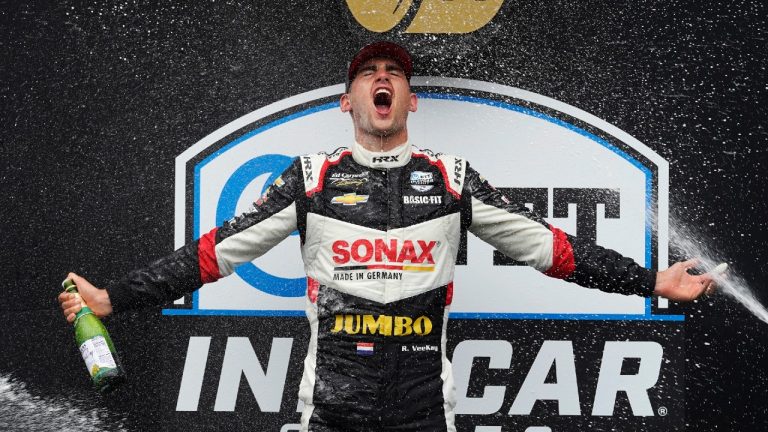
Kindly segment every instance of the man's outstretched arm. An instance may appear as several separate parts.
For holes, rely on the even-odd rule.
[[[301,168],[297,159],[247,212],[229,221],[166,256],[155,261],[148,266],[131,272],[119,281],[103,289],[96,288],[85,279],[75,274],[69,276],[75,283],[85,303],[96,306],[95,313],[101,317],[116,311],[165,304],[197,289],[204,284],[215,281],[232,273],[242,263],[249,262],[265,253],[297,228],[296,209],[296,198],[302,194],[304,189]],[[59,302],[66,318],[71,322],[80,308],[80,303],[73,294],[60,293]]]
[[[610,292],[648,297],[658,295],[677,301],[691,301],[706,292],[711,293],[716,286],[711,274],[691,275],[687,270],[697,265],[695,260],[678,263],[658,273],[643,267],[630,258],[624,256],[613,250],[604,248],[589,241],[572,236],[549,224],[522,204],[512,202],[492,186],[474,170],[467,166],[463,193],[470,194],[471,200],[468,204],[470,215],[468,229],[506,255],[518,261],[524,262],[545,274],[584,286]]]

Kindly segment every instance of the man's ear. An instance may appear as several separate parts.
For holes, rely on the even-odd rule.
[[[418,102],[418,98],[416,94],[412,92],[410,95],[410,99],[409,110],[411,112],[416,112],[417,110]]]
[[[352,108],[349,96],[347,93],[346,93],[341,96],[340,101],[340,108],[342,112],[347,113],[345,112],[350,112]]]

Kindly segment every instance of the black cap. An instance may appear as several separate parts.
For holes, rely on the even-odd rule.
[[[361,65],[370,59],[379,57],[391,59],[399,63],[403,70],[407,79],[410,80],[413,70],[413,63],[410,53],[403,47],[394,43],[386,41],[381,41],[367,45],[355,54],[348,68],[348,83],[351,83]]]

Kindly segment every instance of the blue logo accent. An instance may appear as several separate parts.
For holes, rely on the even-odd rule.
[[[414,190],[421,192],[426,192],[430,190],[434,187],[434,177],[432,173],[428,172],[417,171],[413,171],[410,176],[410,180],[411,186]]]
[[[218,202],[216,212],[216,222],[217,226],[235,216],[237,203],[247,186],[256,178],[267,173],[271,173],[262,189],[262,195],[292,162],[292,158],[287,156],[271,154],[257,157],[245,163],[235,171],[225,184]],[[306,278],[283,278],[272,275],[260,269],[252,263],[245,263],[240,266],[235,271],[241,278],[252,286],[264,292],[281,297],[299,297],[304,295],[306,290]],[[299,235],[296,230],[290,235]]]

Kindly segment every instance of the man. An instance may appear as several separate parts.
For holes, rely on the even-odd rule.
[[[575,238],[550,225],[523,206],[510,202],[461,158],[419,150],[408,143],[407,113],[417,111],[418,99],[408,86],[414,65],[406,49],[386,41],[368,45],[356,54],[348,69],[348,92],[341,97],[340,108],[352,116],[356,141],[351,148],[298,157],[255,204],[251,210],[154,263],[101,291],[76,274],[70,274],[85,301],[100,316],[125,309],[166,303],[233,272],[237,265],[256,259],[298,228],[308,282],[306,311],[311,325],[311,337],[299,394],[306,407],[302,415],[302,430],[323,431],[380,431],[392,429],[414,431],[455,431],[453,385],[450,364],[445,355],[447,318],[453,290],[452,278],[462,230],[468,230],[509,256],[550,276],[608,291],[646,296],[657,295],[680,301],[691,300],[715,288],[710,275],[691,276],[686,270],[696,264],[691,260],[655,274],[615,252]],[[81,305],[72,295],[63,293],[58,297],[65,316],[71,322]]]

